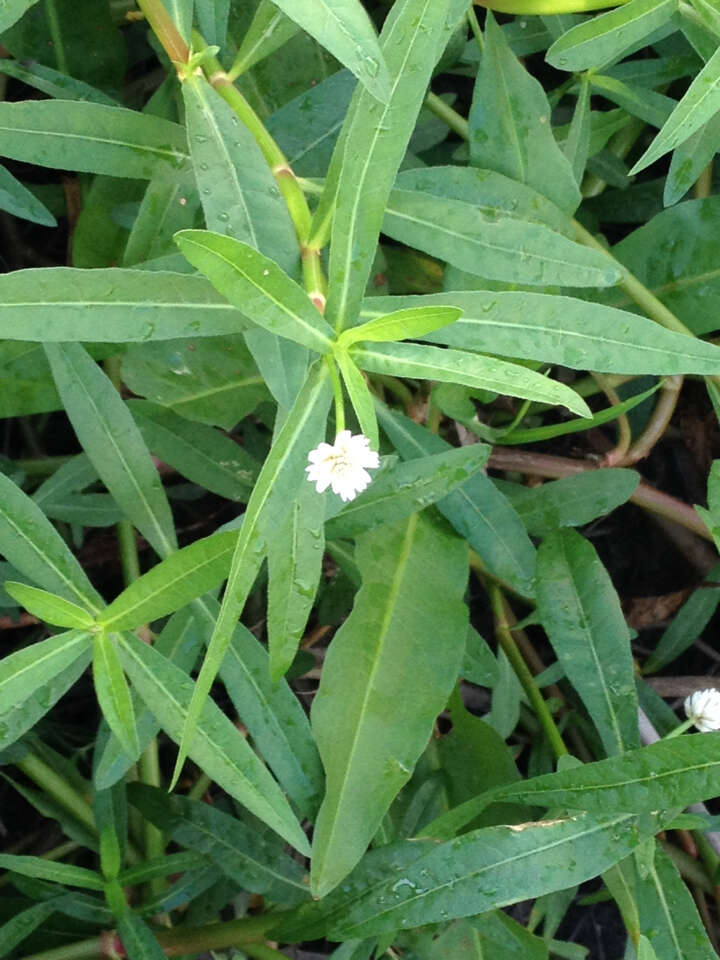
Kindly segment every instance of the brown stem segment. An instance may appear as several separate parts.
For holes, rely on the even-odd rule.
[[[147,21],[165,51],[172,62],[178,64],[188,63],[189,55],[189,48],[179,33],[172,19],[165,8],[161,0],[137,0],[138,5],[144,14]]]

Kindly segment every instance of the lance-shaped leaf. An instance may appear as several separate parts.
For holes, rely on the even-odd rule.
[[[57,387],[79,440],[99,475],[117,503],[161,557],[177,546],[175,530],[171,511],[157,470],[129,410],[109,379],[81,345],[70,344],[47,344],[45,348]]]
[[[246,315],[248,319],[270,332],[302,344],[323,355],[332,348],[333,332],[301,288],[272,260],[243,242],[208,231],[182,231],[176,235],[176,240],[184,256],[208,278],[216,289]]]
[[[0,338],[42,342],[126,342],[170,339],[235,333],[246,324],[242,314],[221,297],[205,279],[197,276],[112,268],[85,270],[61,267],[14,271],[0,276]]]
[[[56,219],[36,197],[33,193],[3,167],[0,167],[0,209],[18,217],[46,226],[53,227],[57,225]]]
[[[430,333],[448,326],[458,320],[462,313],[459,308],[438,306],[418,306],[399,310],[380,316],[354,327],[344,330],[338,339],[338,346],[345,348],[360,341],[389,342],[410,339],[419,339]]]
[[[195,736],[191,744],[190,754],[205,771],[224,789],[301,852],[308,852],[307,840],[279,787],[260,760],[232,723],[211,700],[205,699],[195,727]],[[179,742],[195,687],[190,678],[151,647],[144,644],[134,636],[126,633],[119,636],[120,657],[133,685],[170,737]]]
[[[115,636],[101,632],[93,637],[93,679],[98,702],[109,727],[118,739],[124,750],[131,755],[136,755],[140,752],[132,700],[115,644]]]
[[[103,890],[104,885],[102,879],[95,871],[69,864],[50,862],[40,857],[5,854],[0,854],[0,868],[11,871],[16,874],[97,891]]]
[[[117,930],[117,935],[129,957],[137,958],[137,960],[163,960],[165,953],[153,933],[144,921],[132,910],[128,910],[118,919]]]
[[[324,433],[331,393],[327,365],[318,360],[309,373],[306,383],[278,433],[251,495],[238,537],[222,605],[193,694],[187,714],[175,771],[177,777],[194,735],[194,729],[215,677],[222,663],[234,630],[265,554],[271,528],[281,521],[294,499],[299,486],[306,481],[304,470],[307,455]]]
[[[0,32],[4,32],[14,23],[22,17],[25,12],[37,2],[37,0],[6,0],[0,13]]]
[[[35,691],[51,682],[54,677],[60,674],[78,660],[82,660],[85,665],[88,661],[87,652],[91,645],[88,632],[69,631],[23,648],[3,658],[0,662],[0,715],[29,699]]]
[[[57,594],[83,605],[92,613],[97,613],[105,603],[91,584],[79,563],[38,505],[32,500],[4,474],[0,474],[0,550],[5,558],[18,570],[30,579]]]
[[[247,71],[255,64],[271,54],[299,32],[299,26],[282,12],[271,0],[260,0],[252,20],[243,38],[233,64],[233,73],[239,75]]]
[[[326,315],[338,331],[354,322],[371,268],[388,196],[421,107],[436,59],[438,43],[444,31],[449,0],[402,0],[394,5],[382,31],[380,46],[391,77],[390,96],[382,105],[365,88],[357,92],[350,109],[330,171],[325,196],[331,199],[337,182],[337,205],[333,221],[329,274],[330,285]],[[332,210],[328,206],[323,216]]]
[[[566,675],[583,701],[609,754],[616,754],[638,745],[637,706],[629,631],[610,577],[591,544],[577,532],[568,528],[556,532],[545,539],[538,552],[536,578],[538,614]]]
[[[394,797],[407,781],[418,758],[427,743],[436,716],[444,706],[457,675],[464,648],[468,612],[463,600],[467,579],[467,552],[463,542],[432,517],[417,514],[357,539],[356,559],[364,581],[351,613],[331,643],[312,710],[312,724],[327,777],[327,790],[316,825],[313,843],[312,885],[316,896],[324,896],[342,880],[364,853]],[[417,589],[430,564],[438,577],[432,594]]]
[[[289,513],[268,546],[268,600],[267,629],[271,676],[275,680],[280,679],[290,666],[296,654],[315,600],[322,570],[324,543],[325,498],[318,495],[310,482],[301,487]]]
[[[18,913],[7,922],[0,926],[0,949],[5,956],[10,955],[14,948],[26,938],[56,911],[56,905],[62,897],[57,897],[46,901],[34,904]]]
[[[434,347],[411,343],[392,343],[353,348],[351,356],[362,369],[388,375],[455,383],[528,399],[564,405],[581,416],[591,416],[589,408],[574,390],[524,367],[491,357],[450,349],[445,350]]]
[[[576,182],[581,185],[591,148],[592,128],[592,115],[590,107],[590,83],[584,76],[581,82],[576,104],[569,130],[568,135],[563,147],[564,152],[571,165]]]
[[[646,373],[663,374],[686,373],[711,374],[720,372],[720,347],[663,328],[642,316],[595,303],[569,297],[530,292],[500,291],[450,291],[424,296],[381,297],[365,300],[362,316],[378,316],[387,310],[425,304],[450,304],[462,310],[464,315],[451,326],[425,335],[423,339],[455,347],[559,364],[576,369],[591,369],[611,373]]]
[[[184,128],[165,119],[131,110],[94,103],[68,100],[28,100],[0,103],[0,155],[42,166],[95,173],[124,178],[150,179],[159,160],[180,166],[188,159]]]
[[[674,150],[663,193],[663,201],[666,207],[676,203],[684,197],[716,154],[720,143],[720,111]]]
[[[331,940],[365,937],[472,915],[563,889],[598,875],[632,852],[661,826],[656,817],[618,814],[584,815],[509,826],[498,826],[475,830],[447,843],[412,840],[371,850],[343,886],[322,902],[300,907],[290,924],[280,922],[272,934],[284,940],[327,935]]]
[[[462,448],[449,448],[441,452],[399,464],[381,473],[367,489],[328,521],[326,531],[328,538],[336,539],[352,536],[384,523],[394,522],[445,497],[456,487],[475,475],[486,464],[491,448],[484,444],[473,444]]]
[[[87,629],[93,627],[95,620],[84,608],[55,594],[31,586],[20,582],[6,581],[4,586],[7,593],[29,612],[48,623],[69,628]]]
[[[348,353],[340,347],[336,347],[334,357],[340,370],[349,397],[360,426],[361,432],[370,440],[370,449],[379,450],[378,429],[373,396],[362,374]]]
[[[387,101],[390,91],[390,77],[372,23],[360,0],[305,0],[300,5],[292,0],[272,0],[284,13],[312,36],[356,76],[373,97],[383,102]]]
[[[591,67],[600,68],[609,62],[618,59],[628,50],[667,22],[677,9],[677,0],[632,0],[624,5],[599,16],[584,21],[574,26],[553,43],[546,55],[548,62],[556,67],[570,72],[584,70]]]
[[[689,88],[670,115],[649,147],[632,168],[630,174],[634,174],[647,167],[665,153],[675,148],[698,130],[720,110],[720,50],[717,50],[694,79]]]
[[[517,801],[549,808],[558,807],[600,813],[609,809],[641,813],[686,806],[716,796],[720,774],[720,733],[690,735],[663,741],[573,769],[539,776],[526,781],[489,791],[469,800],[438,818],[423,831],[426,835],[444,838],[452,836],[492,802]]]
[[[509,502],[484,473],[478,472],[438,502],[437,506],[458,532],[478,554],[491,573],[509,584],[520,593],[531,597],[534,593],[535,550],[523,527],[522,521]],[[381,426],[402,457],[409,460],[450,450],[449,444],[425,428],[394,411],[379,405],[378,409]]]
[[[551,109],[541,84],[527,72],[510,48],[493,16],[489,13],[485,26],[485,40],[469,118],[470,156],[472,165],[494,170],[532,187],[553,201],[566,213],[574,211],[580,200],[580,194],[569,162],[554,139],[551,126]]]
[[[130,584],[101,614],[100,622],[105,630],[118,630],[133,629],[141,624],[152,621],[180,609],[192,600],[219,586],[227,576],[238,537],[236,530],[213,534],[173,553]]]
[[[543,286],[553,285],[574,286],[609,286],[620,281],[620,273],[604,254],[582,246],[541,224],[508,218],[489,220],[471,204],[460,200],[443,198],[416,191],[395,189],[391,193],[383,222],[383,232],[395,239],[421,250],[461,269],[492,280]]]
[[[193,16],[194,0],[164,0],[166,8],[179,32],[183,39],[187,42],[189,42]]]
[[[293,905],[308,899],[309,892],[302,867],[287,855],[276,837],[251,828],[240,819],[223,812],[206,803],[191,800],[182,796],[169,796],[165,791],[139,783],[134,783],[129,786],[129,799],[147,818],[176,842],[210,859],[222,873],[246,889],[288,905]]]

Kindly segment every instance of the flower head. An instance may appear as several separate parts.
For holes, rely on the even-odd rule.
[[[308,454],[309,466],[305,467],[309,481],[315,483],[317,492],[321,493],[330,486],[335,494],[339,495],[344,502],[352,500],[370,484],[371,478],[366,469],[379,467],[379,453],[370,450],[368,438],[362,434],[354,435],[348,430],[342,430],[337,434],[334,444],[322,443]]]
[[[692,720],[697,729],[701,732],[708,732],[720,730],[720,690],[711,688],[696,692],[687,697],[684,702],[684,707],[687,717]]]

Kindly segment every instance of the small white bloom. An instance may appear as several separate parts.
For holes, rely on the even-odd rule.
[[[701,732],[708,732],[720,730],[720,690],[711,688],[696,692],[687,697],[684,702],[684,707],[687,717],[692,720],[697,729]]]
[[[309,466],[305,467],[309,481],[316,484],[317,493],[321,493],[329,487],[344,501],[352,500],[370,484],[372,478],[366,470],[379,467],[379,453],[370,450],[368,438],[362,434],[354,435],[347,429],[337,433],[334,444],[322,443],[308,454]]]

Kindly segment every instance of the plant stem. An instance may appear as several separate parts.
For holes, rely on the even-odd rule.
[[[671,420],[678,401],[683,382],[683,377],[678,375],[668,377],[664,380],[652,414],[644,430],[631,446],[624,457],[616,461],[617,465],[629,466],[647,457],[655,445],[663,436]]]
[[[344,400],[341,381],[337,366],[332,356],[326,356],[326,362],[330,375],[334,398],[335,412],[335,419],[336,423],[335,427],[336,435],[345,429]]]
[[[622,414],[617,418],[618,436],[616,446],[604,456],[603,464],[607,466],[613,466],[623,461],[632,442],[632,434],[627,414]],[[593,373],[592,376],[607,398],[611,405],[616,406],[620,403],[620,399],[614,387],[603,374]]]
[[[64,779],[44,761],[35,754],[28,752],[22,759],[16,762],[16,766],[64,809],[70,813],[79,822],[94,834],[98,834],[92,809],[88,802]]]
[[[437,95],[430,91],[426,97],[424,105],[429,110],[464,140],[469,140],[469,130],[468,121],[464,118]]]
[[[558,758],[569,753],[546,703],[530,671],[517,646],[507,619],[502,592],[494,584],[487,584],[486,588],[494,615],[496,636],[499,644],[505,653],[533,708],[542,726],[555,754]]]
[[[137,4],[145,15],[147,21],[172,63],[185,64],[189,58],[189,48],[179,33],[172,19],[165,8],[161,0],[137,0]]]

